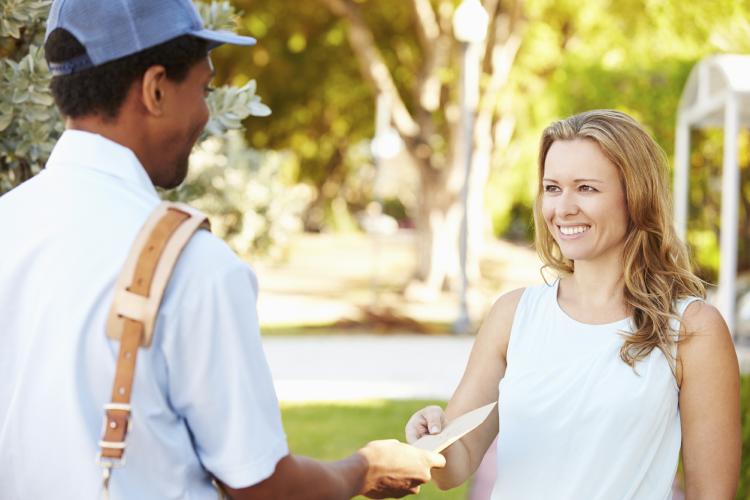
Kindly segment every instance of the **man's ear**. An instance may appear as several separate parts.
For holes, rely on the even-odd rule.
[[[165,68],[160,65],[155,65],[148,68],[145,72],[142,78],[141,97],[144,106],[151,115],[160,116],[163,114],[163,106],[165,94],[165,84],[167,77]]]

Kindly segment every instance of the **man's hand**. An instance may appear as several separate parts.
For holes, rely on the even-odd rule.
[[[418,449],[395,440],[382,440],[370,442],[357,453],[367,462],[367,471],[360,493],[370,498],[376,499],[389,498],[400,498],[407,495],[418,493],[420,485],[427,482],[431,479],[431,468],[441,468],[445,466],[445,459],[442,455]]]

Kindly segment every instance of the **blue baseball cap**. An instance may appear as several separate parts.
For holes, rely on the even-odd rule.
[[[56,76],[71,74],[133,54],[184,35],[188,35],[207,40],[211,49],[226,43],[247,46],[254,45],[256,39],[226,31],[217,31],[205,29],[197,10],[190,0],[54,0],[48,17],[45,41],[51,32],[59,28],[67,30],[85,47],[87,53],[67,61],[49,63],[51,73]]]

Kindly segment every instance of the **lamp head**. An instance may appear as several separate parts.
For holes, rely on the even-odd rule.
[[[453,17],[453,28],[456,39],[465,43],[478,43],[485,39],[487,32],[489,20],[489,16],[479,0],[462,0],[461,4],[457,7]]]

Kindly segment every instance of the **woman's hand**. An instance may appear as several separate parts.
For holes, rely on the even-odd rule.
[[[432,435],[440,433],[444,427],[447,421],[445,414],[442,408],[433,404],[424,408],[414,413],[408,421],[405,427],[405,434],[407,443],[412,444],[424,435]]]

